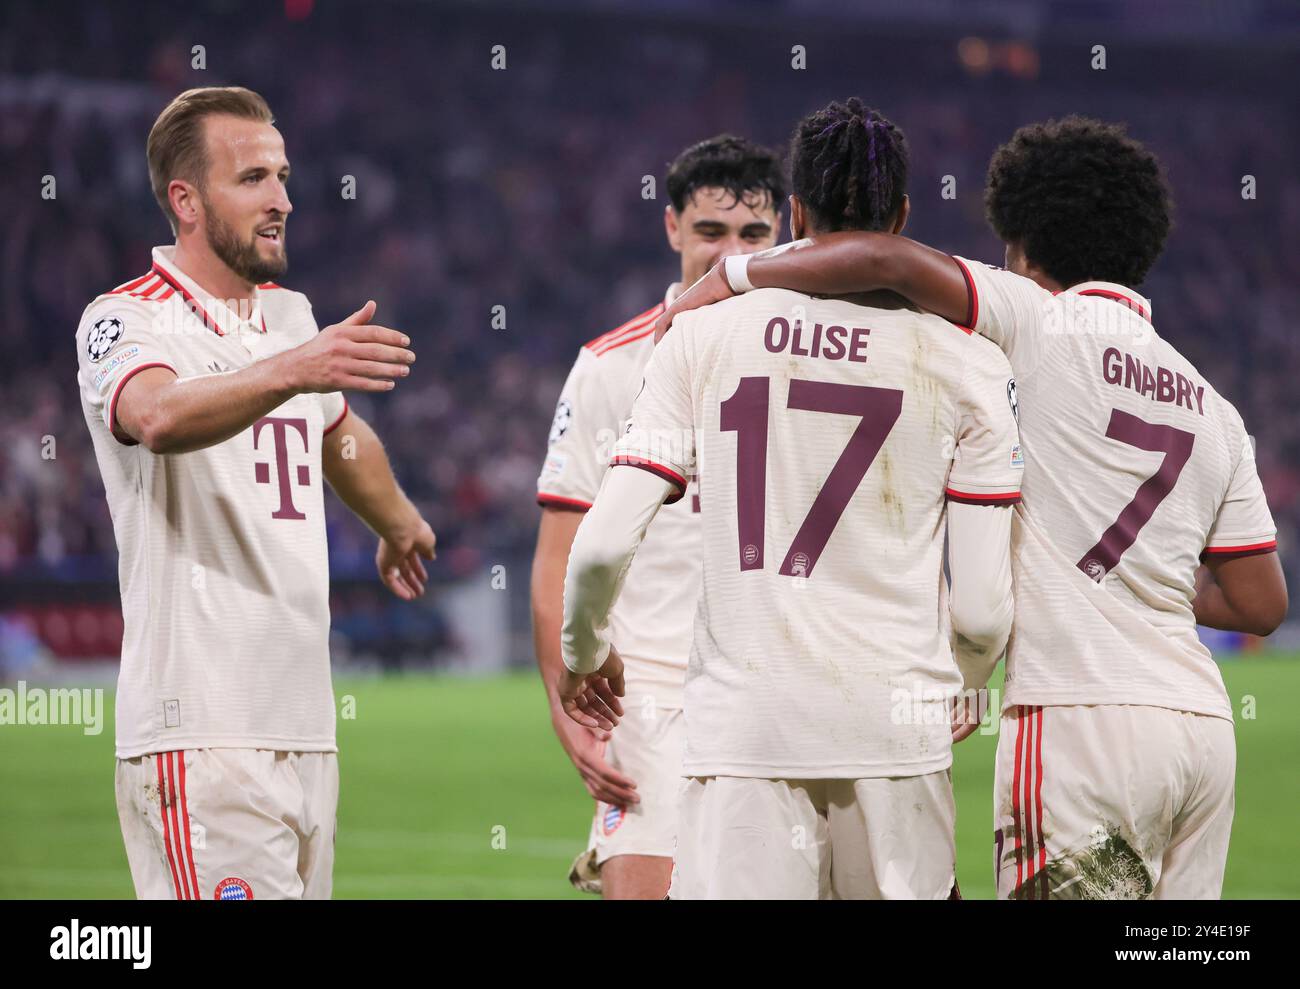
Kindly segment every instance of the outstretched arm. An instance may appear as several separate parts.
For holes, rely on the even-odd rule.
[[[236,371],[182,379],[168,366],[141,365],[139,373],[132,373],[118,386],[110,413],[110,427],[120,441],[141,443],[153,453],[182,453],[206,448],[231,438],[298,393],[344,390],[389,391],[399,378],[405,377],[414,358],[405,333],[370,323],[376,304],[370,302],[339,324],[327,327],[306,343]]]

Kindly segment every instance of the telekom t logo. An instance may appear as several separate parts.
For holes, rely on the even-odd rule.
[[[305,418],[290,418],[264,417],[255,422],[253,426],[254,449],[259,449],[259,438],[264,426],[271,425],[275,451],[275,463],[281,504],[272,517],[276,519],[306,519],[305,515],[297,510],[292,500],[288,451],[286,439],[287,427],[293,427],[303,439],[303,453],[307,453],[307,427]],[[270,483],[270,464],[258,461],[255,465],[255,481],[264,484]],[[309,468],[304,463],[296,467],[297,485],[306,486],[310,483]]]

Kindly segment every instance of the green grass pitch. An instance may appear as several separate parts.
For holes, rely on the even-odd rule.
[[[354,700],[356,718],[339,720],[341,790],[334,895],[341,898],[543,898],[577,896],[566,883],[567,866],[585,839],[593,807],[551,733],[539,684],[531,674],[485,679],[418,677],[336,681],[336,695]],[[133,895],[114,806],[112,724],[107,718],[102,735],[87,737],[79,727],[0,726],[0,898],[113,898]],[[1238,763],[1236,816],[1225,887],[1225,897],[1300,898],[1300,875],[1293,867],[1300,845],[1295,823],[1300,781],[1300,727],[1295,719],[1300,693],[1300,656],[1273,655],[1228,662],[1222,667],[1237,714]],[[967,899],[992,896],[991,788],[995,736],[977,734],[957,748],[953,776],[958,806],[958,872]],[[1247,697],[1254,697],[1254,717],[1242,716]]]

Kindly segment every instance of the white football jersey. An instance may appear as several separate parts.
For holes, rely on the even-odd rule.
[[[1008,362],[997,348],[937,317],[906,309],[873,308],[774,289],[763,289],[681,316],[657,348],[613,463],[647,468],[680,488],[698,465],[703,533],[703,583],[686,686],[685,774],[799,779],[907,776],[939,771],[951,763],[950,731],[944,698],[962,683],[953,655],[942,561],[946,497],[990,505],[1016,502],[1023,463],[1010,396],[1015,393]]]
[[[629,571],[620,596],[609,617],[611,642],[625,660],[627,681],[651,692],[658,707],[680,708],[700,583],[698,498],[693,480],[690,496],[661,510],[651,525]],[[619,327],[587,343],[580,352],[561,393],[551,431],[546,459],[538,481],[538,503],[584,510],[591,508],[612,455],[615,442],[623,434],[654,347],[654,323],[666,306],[662,302]],[[677,285],[670,287],[665,303],[672,303]]]
[[[1236,555],[1274,551],[1276,532],[1255,467],[1253,449],[1239,414],[1184,357],[1154,332],[1149,301],[1124,286],[1090,281],[1053,295],[1029,279],[972,261],[957,259],[967,274],[974,328],[1004,349],[1016,373],[1023,445],[1030,463],[1013,531],[1014,626],[1008,652],[1004,705],[1151,705],[1231,718],[1229,701],[1217,666],[1197,635],[1192,607],[1195,571],[1204,554]]]
[[[157,455],[112,433],[118,397],[129,378],[148,367],[170,367],[181,378],[227,373],[308,341],[318,330],[306,296],[269,284],[258,287],[255,307],[242,314],[206,293],[174,265],[172,247],[155,248],[151,272],[95,299],[85,310],[76,337],[81,399],[106,491],[118,550],[124,634],[116,703],[117,756],[124,759],[159,751],[216,747],[259,748],[286,751],[335,751],[335,723],[329,661],[329,578],[323,505],[322,438],[347,412],[342,393],[297,395],[231,439],[195,452]]]

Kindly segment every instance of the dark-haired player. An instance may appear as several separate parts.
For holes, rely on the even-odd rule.
[[[700,579],[698,505],[692,496],[663,514],[648,535],[623,600],[611,617],[612,636],[627,663],[630,718],[612,741],[606,731],[591,731],[562,716],[554,685],[561,670],[560,637],[565,566],[577,526],[595,498],[614,443],[623,430],[654,346],[654,320],[682,287],[700,278],[721,256],[768,248],[776,242],[785,183],[773,152],[736,137],[723,135],[690,146],[671,165],[666,181],[670,202],[663,214],[669,244],[680,256],[681,281],[670,285],[663,301],[586,344],[580,351],[558,403],[545,464],[538,481],[538,499],[543,508],[533,569],[532,602],[536,655],[549,694],[555,731],[597,804],[588,847],[577,859],[570,876],[577,887],[613,898],[664,898],[670,878],[681,762],[682,690]]]
[[[765,289],[687,317],[657,349],[602,488],[575,539],[566,579],[562,701],[573,718],[594,729],[619,723],[618,657],[610,653],[606,617],[644,532],[665,501],[681,503],[697,455],[701,470],[704,579],[685,693],[686,737],[673,898],[944,898],[954,880],[954,806],[948,775],[952,746],[945,702],[962,687],[982,688],[1005,644],[1011,618],[1009,532],[1021,474],[1008,362],[995,346],[937,317],[898,306],[896,296],[836,300]],[[791,229],[794,237],[840,229],[901,231],[908,215],[906,141],[893,124],[856,100],[833,104],[801,121],[792,143]],[[941,567],[945,522],[950,543],[951,602]],[[615,738],[638,718],[634,706],[614,731]]]
[[[1220,893],[1233,812],[1235,757],[1231,707],[1219,671],[1195,632],[1195,623],[1267,636],[1287,613],[1287,592],[1276,552],[1275,530],[1255,468],[1252,447],[1239,414],[1153,327],[1151,303],[1134,291],[1158,258],[1170,227],[1170,197],[1155,156],[1115,125],[1075,117],[1022,128],[992,157],[986,191],[987,216],[1006,246],[1006,271],[957,258],[904,239],[857,234],[818,237],[810,247],[749,266],[748,281],[823,293],[887,287],[995,341],[1015,367],[1028,472],[1014,536],[1017,617],[1009,650],[995,799],[999,895],[1006,897],[1217,897]],[[731,294],[720,271],[701,284],[702,301]],[[1198,562],[1213,576],[1197,591]]]

